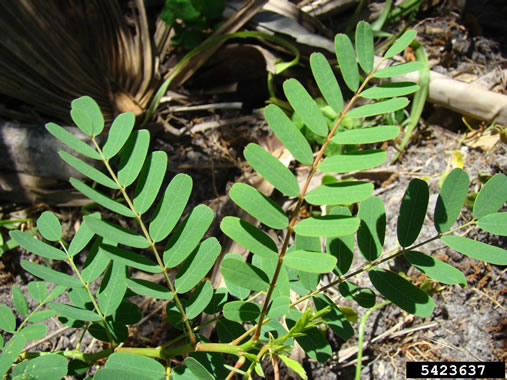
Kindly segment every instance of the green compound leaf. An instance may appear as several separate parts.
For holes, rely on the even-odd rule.
[[[194,208],[177,229],[168,241],[164,251],[163,257],[165,266],[169,268],[173,268],[183,262],[192,252],[197,246],[211,224],[214,216],[213,211],[208,207],[204,205],[199,205]]]
[[[289,358],[289,357],[279,354],[278,356],[287,367],[292,370],[300,377],[304,380],[307,380],[308,378],[306,374],[306,372],[302,365],[297,361]]]
[[[191,177],[185,174],[177,174],[171,181],[167,187],[162,199],[159,203],[149,226],[149,232],[151,237],[154,242],[158,242],[166,238],[173,229],[183,212],[190,196],[192,189],[192,181]]]
[[[146,280],[138,279],[127,279],[126,283],[129,289],[135,293],[140,295],[150,297],[156,299],[160,299],[171,300],[173,297],[173,295],[169,289],[161,285]]]
[[[168,158],[166,153],[161,151],[156,151],[149,154],[136,185],[133,202],[136,212],[141,215],[145,213],[152,205],[156,198],[162,184],[167,167]]]
[[[27,287],[29,294],[35,301],[42,302],[46,296],[47,292],[47,286],[45,282],[41,281],[31,281],[27,286]]]
[[[10,333],[14,333],[16,329],[16,319],[13,313],[7,305],[3,304],[1,305],[0,306],[0,329]]]
[[[111,259],[115,261],[123,264],[127,266],[135,268],[150,273],[161,273],[162,270],[158,264],[144,256],[128,250],[118,247],[111,245],[105,244],[101,244],[100,248],[102,252]]]
[[[385,126],[380,126],[368,128],[364,128],[352,129],[336,133],[331,141],[338,144],[370,144],[389,140],[393,139],[399,135],[401,129],[397,126],[391,125],[383,125]]]
[[[290,152],[296,160],[305,165],[311,165],[313,162],[313,152],[307,140],[296,126],[278,106],[274,105],[269,105],[265,108],[264,113],[265,117],[270,127],[283,144]]]
[[[251,186],[241,183],[235,183],[229,191],[230,198],[241,208],[267,226],[276,229],[282,229],[287,227],[289,223],[288,218],[280,206]]]
[[[187,357],[184,361],[186,366],[195,377],[196,379],[201,380],[215,380],[215,379],[201,363],[192,357]]]
[[[83,281],[88,283],[96,280],[105,270],[109,264],[110,260],[109,256],[105,254],[100,246],[102,242],[102,238],[98,238],[93,244],[89,251],[82,269],[81,274]]]
[[[52,212],[48,211],[44,211],[38,219],[37,222],[37,227],[42,236],[47,240],[52,241],[59,241],[62,237],[62,228],[58,219]]]
[[[269,278],[262,270],[248,263],[231,258],[227,258],[222,261],[221,267],[221,272],[227,282],[250,290],[259,291],[266,290],[269,286]]]
[[[103,279],[99,290],[97,296],[100,309],[105,316],[112,315],[120,305],[127,289],[126,280],[126,268],[124,264],[118,261],[113,261],[112,266],[110,266]]]
[[[47,331],[47,326],[44,324],[33,324],[25,327],[15,335],[23,335],[27,340],[28,341],[41,339],[42,338],[46,335]]]
[[[467,256],[493,264],[498,265],[507,265],[507,254],[506,250],[501,248],[463,237],[450,235],[442,237],[441,240],[449,247]]]
[[[115,213],[122,215],[126,217],[135,217],[135,214],[126,206],[112,199],[108,196],[96,190],[77,179],[71,177],[70,181],[71,185],[87,197],[102,206],[110,210]]]
[[[395,98],[364,105],[356,108],[347,113],[347,116],[354,118],[360,118],[373,116],[396,111],[405,108],[409,103],[409,99],[402,97],[400,98]]]
[[[264,149],[258,145],[250,142],[243,152],[246,159],[254,169],[256,171],[282,193],[290,197],[297,197],[300,191],[298,182],[296,178],[288,168],[284,166],[281,162]]]
[[[374,99],[387,98],[401,96],[410,94],[418,91],[420,87],[416,83],[410,82],[392,82],[373,87],[365,90],[360,94],[361,97],[369,99]]]
[[[175,288],[178,293],[186,293],[199,283],[203,279],[213,266],[220,253],[221,247],[217,239],[212,237],[205,240],[199,246],[185,261],[178,271],[175,281]]]
[[[342,94],[336,78],[330,65],[324,55],[320,53],[313,53],[310,57],[310,64],[312,72],[321,93],[328,104],[336,113],[343,111],[344,103]]]
[[[328,135],[328,128],[327,123],[319,108],[313,99],[301,84],[300,82],[295,79],[289,79],[284,82],[283,86],[286,97],[296,113],[303,121],[308,128],[317,135],[324,137]]]
[[[397,54],[405,50],[406,47],[409,46],[416,36],[417,32],[414,30],[408,30],[400,36],[396,42],[390,47],[384,55],[384,58],[391,58]]]
[[[106,362],[105,367],[107,369],[118,369],[125,370],[132,373],[138,373],[148,378],[155,380],[159,380],[165,376],[165,369],[163,365],[151,358],[144,356],[128,353],[112,353]]]
[[[393,272],[381,269],[373,269],[368,272],[370,280],[376,289],[385,297],[404,310],[411,314],[421,317],[430,317],[434,308],[434,301],[425,292]]]
[[[407,247],[414,243],[418,236],[423,226],[429,199],[429,189],[428,185],[425,181],[418,179],[412,179],[403,197],[398,218],[397,229],[397,235],[399,243],[403,247]]]
[[[60,315],[72,319],[77,320],[88,321],[95,322],[103,320],[98,314],[89,310],[83,309],[68,305],[55,302],[50,302],[49,306],[56,311]]]
[[[212,299],[213,295],[213,288],[209,280],[205,280],[193,291],[190,297],[185,304],[185,308],[188,319],[193,319],[197,317],[208,305]]]
[[[360,21],[357,25],[356,29],[355,38],[355,43],[358,60],[361,67],[366,73],[370,73],[373,69],[374,57],[374,50],[373,33],[370,25],[364,21]]]
[[[147,248],[151,245],[145,237],[108,222],[95,218],[96,217],[85,216],[84,218],[89,227],[93,232],[102,237],[122,244],[128,246],[136,248]]]
[[[18,364],[14,369],[12,373],[12,380],[36,379],[39,380],[51,380],[60,379],[67,375],[68,369],[68,360],[62,356],[57,354],[48,354]]]
[[[296,250],[287,253],[284,258],[284,264],[293,269],[311,273],[327,273],[333,270],[336,265],[337,261],[336,257],[324,253],[300,250]]]
[[[101,156],[97,151],[86,143],[75,136],[60,126],[54,123],[47,123],[46,128],[52,135],[65,144],[77,152],[87,157],[97,160],[101,160]]]
[[[80,281],[76,278],[41,265],[37,264],[25,260],[21,260],[21,265],[25,270],[33,275],[42,279],[49,282],[68,287],[81,287],[82,285]]]
[[[135,115],[131,112],[123,113],[117,116],[114,120],[109,131],[106,141],[103,146],[102,151],[104,158],[109,159],[115,156],[121,149],[124,145],[128,139],[133,129],[135,122]]]
[[[142,168],[147,155],[150,139],[150,133],[146,130],[137,130],[132,133],[127,141],[123,150],[121,156],[118,172],[117,174],[118,180],[122,186],[127,187],[133,183],[137,178]]]
[[[353,181],[349,182],[343,182],[321,185],[311,191],[306,195],[305,200],[309,203],[315,205],[325,205],[348,204],[361,201],[369,197],[373,192],[374,188],[373,183],[357,181]]]
[[[119,189],[119,186],[109,177],[94,167],[90,165],[84,161],[64,151],[60,151],[59,154],[60,156],[65,162],[76,170],[95,182],[112,189]]]
[[[28,311],[28,304],[26,299],[19,287],[13,284],[12,289],[12,297],[13,303],[16,309],[16,310],[21,317],[25,317],[27,315]]]
[[[59,260],[66,260],[67,256],[64,252],[41,241],[33,237],[32,233],[27,231],[23,232],[18,230],[14,230],[9,233],[12,239],[14,239],[19,245],[25,249],[42,257],[50,259]]]
[[[503,236],[507,236],[507,212],[503,212],[499,213],[489,214],[480,218],[477,223],[480,228],[490,233],[491,233]]]
[[[423,62],[417,61],[413,61],[415,62],[410,62],[396,65],[385,68],[375,72],[374,77],[377,78],[389,78],[405,74],[423,69],[425,66]]]
[[[0,356],[0,374],[4,375],[11,367],[14,362],[18,356],[24,348],[27,342],[27,340],[24,336],[17,334],[4,346],[2,354]]]
[[[233,301],[225,304],[223,310],[223,314],[225,318],[232,321],[241,322],[255,321],[260,314],[261,310],[260,306],[254,303],[249,302],[245,301]]]
[[[434,215],[434,224],[437,231],[441,233],[447,232],[452,226],[457,219],[464,204],[467,194],[469,183],[469,176],[462,169],[456,168],[449,173],[442,185],[440,193],[435,206]]]
[[[454,267],[437,259],[423,253],[415,251],[410,251],[405,253],[404,257],[406,258],[409,263],[433,279],[442,283],[449,284],[459,284],[464,287],[466,284],[466,279],[464,274]]]
[[[253,253],[253,254],[268,258],[277,258],[278,254],[278,250],[276,245],[273,241],[267,234],[251,224],[236,217],[225,216],[220,225],[221,230],[230,238],[238,243]]]
[[[496,213],[507,201],[507,178],[504,174],[498,173],[488,180],[479,193],[474,203],[473,214],[474,218],[479,219],[489,214]]]
[[[350,217],[338,215],[326,215],[328,216],[315,217],[311,217],[303,220],[294,226],[294,231],[298,234],[305,236],[326,237],[332,237],[349,235],[355,233],[359,227],[360,219],[356,217]]]
[[[382,164],[386,161],[387,155],[385,151],[380,149],[368,149],[360,151],[346,154],[341,154],[329,157],[323,161],[318,165],[318,169],[322,172],[327,173],[348,173],[348,172],[364,170],[373,168]]]
[[[359,85],[359,74],[354,48],[348,36],[344,34],[337,34],[335,37],[335,49],[338,62],[341,73],[346,84],[349,89],[354,92],[358,89]]]
[[[326,252],[337,258],[337,265],[334,271],[341,275],[347,273],[351,266],[353,260],[355,241],[355,234],[326,239]],[[349,209],[345,207],[335,207],[330,211],[329,215],[334,215],[351,216],[351,213]]]
[[[87,225],[86,221],[84,219],[78,230],[74,236],[69,246],[68,251],[69,255],[73,256],[81,252],[91,240],[95,234],[93,232]],[[99,219],[101,217],[99,213],[90,214],[90,217],[95,217]]]
[[[84,133],[90,136],[94,136],[99,135],[102,131],[104,127],[104,119],[99,106],[98,105],[95,100],[88,96],[82,96],[82,97],[75,99],[71,103],[71,116],[78,126],[78,127],[82,129]],[[85,121],[89,123],[89,125],[84,125],[84,130],[78,123],[74,118],[73,112],[78,111],[80,115],[85,117]]]
[[[357,232],[357,240],[359,249],[365,259],[371,262],[376,259],[381,255],[384,243],[386,228],[386,214],[383,201],[379,197],[373,196],[362,202],[361,202],[358,215],[361,220],[360,226]]]

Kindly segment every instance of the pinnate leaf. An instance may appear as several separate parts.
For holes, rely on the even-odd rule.
[[[150,133],[146,130],[137,130],[132,133],[127,141],[123,150],[121,156],[118,172],[117,174],[118,180],[122,186],[127,187],[133,183],[137,178],[142,168],[147,155],[150,139]]]
[[[357,181],[345,181],[341,182],[321,185],[311,191],[306,195],[305,199],[308,203],[316,205],[325,205],[348,204],[361,201],[369,197],[372,193],[374,188],[372,183]]]
[[[384,58],[391,58],[397,54],[405,50],[406,47],[409,46],[416,36],[417,32],[414,30],[408,30],[399,37],[396,41],[387,51],[384,55]]]
[[[65,162],[76,170],[95,182],[102,185],[112,189],[117,189],[120,187],[112,179],[99,170],[80,159],[64,151],[60,151],[59,154],[60,156]]]
[[[473,258],[497,265],[507,265],[507,250],[467,238],[460,236],[449,235],[441,238],[444,243],[451,248],[461,253]]]
[[[395,98],[364,105],[356,108],[347,113],[347,116],[354,118],[360,118],[373,116],[396,111],[406,107],[409,103],[407,98],[402,97],[400,98]]]
[[[132,247],[139,248],[147,248],[151,245],[145,237],[127,230],[121,227],[105,221],[103,221],[94,217],[85,216],[85,220],[91,230],[98,235],[116,242],[120,242],[125,245]]]
[[[374,75],[374,77],[379,78],[389,78],[405,74],[423,69],[425,66],[423,62],[416,61],[410,62],[391,66],[377,71]]]
[[[397,231],[398,241],[402,247],[407,247],[414,243],[418,236],[423,226],[429,199],[429,189],[428,185],[425,181],[418,179],[412,179],[403,197],[398,218]]]
[[[149,154],[137,182],[133,201],[134,207],[137,213],[141,215],[145,213],[153,204],[162,184],[167,167],[167,153],[160,151],[156,151]]]
[[[387,160],[387,155],[385,151],[380,149],[367,149],[351,153],[335,155],[327,158],[319,164],[318,168],[321,172],[330,173],[345,173],[369,169],[383,164]]]
[[[480,218],[477,223],[480,228],[488,232],[499,235],[503,236],[507,236],[507,212],[502,212],[500,213],[495,213],[486,215]]]
[[[355,38],[355,42],[357,55],[359,63],[361,67],[366,73],[370,73],[373,68],[374,58],[374,52],[373,33],[370,25],[364,21],[360,21],[357,25],[356,29]]]
[[[15,240],[19,245],[25,249],[42,257],[50,259],[59,260],[63,260],[67,259],[67,255],[62,251],[52,246],[33,237],[32,233],[27,231],[23,232],[18,230],[10,231],[11,238]]]
[[[246,289],[258,291],[264,290],[269,287],[269,279],[265,273],[260,269],[248,263],[231,258],[227,258],[222,261],[221,268],[221,272],[227,282],[231,283]]]
[[[469,183],[469,178],[466,172],[458,168],[454,168],[447,176],[442,185],[440,193],[436,203],[434,214],[434,224],[437,231],[441,233],[447,232],[452,226],[458,217],[466,199]]]
[[[328,104],[336,113],[342,112],[344,104],[342,93],[332,69],[326,57],[321,53],[313,53],[310,57],[310,64],[312,72],[321,93]]]
[[[82,285],[80,281],[76,278],[63,273],[61,273],[50,268],[34,263],[25,260],[21,260],[21,265],[25,270],[33,275],[42,279],[49,282],[68,287],[81,287]]]
[[[349,235],[355,233],[359,226],[360,220],[356,217],[350,217],[338,215],[328,215],[326,216],[306,218],[297,224],[294,229],[296,233],[305,236],[327,237],[331,237]]]
[[[135,122],[135,115],[131,112],[123,113],[117,116],[114,120],[109,131],[106,141],[103,146],[102,151],[104,158],[109,159],[115,156],[121,149],[124,145],[128,139],[133,129]]]
[[[287,253],[284,258],[284,264],[290,268],[305,272],[316,273],[327,273],[333,270],[336,265],[337,261],[336,257],[324,253],[300,250],[296,250]]]
[[[101,160],[101,156],[96,150],[80,139],[69,132],[65,129],[58,125],[54,123],[46,123],[46,128],[52,135],[65,144],[77,152],[87,157],[97,160]]]
[[[475,201],[473,209],[473,216],[477,219],[481,218],[486,215],[497,212],[507,201],[507,176],[499,172],[488,180],[479,193]]]
[[[409,263],[433,279],[442,283],[449,284],[459,284],[466,287],[466,279],[463,273],[454,267],[433,257],[417,251],[410,251],[405,253],[404,257],[406,258]]]
[[[400,132],[400,128],[398,126],[390,125],[381,126],[366,128],[351,129],[341,132],[337,132],[332,139],[333,142],[339,144],[370,144],[390,140],[398,136]]]
[[[335,37],[335,49],[341,73],[346,84],[349,89],[354,92],[358,89],[359,85],[359,74],[354,48],[348,36],[344,34],[337,34]]]

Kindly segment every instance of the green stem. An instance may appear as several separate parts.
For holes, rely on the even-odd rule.
[[[22,360],[35,358],[50,354],[56,354],[61,355],[69,359],[73,359],[82,361],[90,363],[93,363],[99,360],[107,357],[115,351],[111,348],[92,354],[87,354],[74,350],[63,351],[49,352],[25,352],[20,355],[20,359]]]

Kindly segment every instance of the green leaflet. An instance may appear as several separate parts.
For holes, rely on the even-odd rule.
[[[352,129],[341,132],[337,132],[333,137],[331,141],[338,144],[367,144],[380,142],[390,140],[398,136],[400,132],[399,126],[389,125],[375,127]]]
[[[282,229],[287,227],[289,223],[288,218],[280,206],[251,186],[241,183],[235,183],[229,191],[230,198],[240,207],[265,225],[274,229]]]
[[[227,289],[222,287],[222,288],[215,289],[212,299],[205,309],[204,312],[211,315],[214,315],[220,312],[221,312],[223,305],[227,300]]]
[[[309,251],[321,253],[322,252],[321,239],[318,237],[312,237],[304,236],[297,234],[295,236],[295,244],[291,248],[290,252],[298,250]],[[317,289],[320,279],[320,273],[313,273],[306,271],[297,271],[300,282],[302,286],[308,290],[312,291]],[[289,294],[280,292],[280,294],[289,295],[290,291],[289,290]],[[277,285],[279,285],[279,281],[277,281]],[[287,278],[288,281],[288,275]]]
[[[84,133],[89,136],[93,136],[93,127],[94,129],[92,122],[88,116],[86,112],[81,109],[77,108],[73,108],[70,113],[73,121],[76,126]]]
[[[216,380],[201,363],[194,358],[192,357],[187,357],[184,361],[186,366],[195,377],[199,380]]]
[[[297,197],[300,191],[298,182],[296,178],[288,168],[284,166],[281,162],[264,149],[258,145],[250,142],[244,150],[244,155],[246,159],[255,170],[278,190],[287,196],[292,197]]]
[[[102,206],[110,210],[115,213],[128,217],[135,217],[135,214],[126,206],[112,199],[108,196],[96,190],[77,179],[71,177],[70,181],[71,185],[87,197]]]
[[[402,97],[400,98],[395,98],[364,105],[353,109],[346,115],[353,118],[360,118],[373,116],[396,111],[405,108],[409,103],[407,98]]]
[[[268,235],[251,224],[236,217],[225,216],[220,225],[221,230],[229,237],[243,246],[254,254],[264,257],[271,258],[277,258],[278,252],[277,246]]]
[[[337,335],[343,339],[346,340],[350,339],[354,334],[354,330],[349,322],[345,317],[342,312],[336,304],[324,294],[317,294],[313,299],[316,309],[320,310],[330,305],[331,311],[324,315],[323,318],[331,330]]]
[[[76,278],[41,265],[37,264],[25,260],[21,260],[21,265],[25,270],[33,275],[42,279],[49,282],[68,287],[81,287],[82,285],[80,281]]]
[[[474,218],[478,219],[486,215],[497,212],[507,201],[507,178],[503,173],[498,173],[488,180],[479,193],[475,201],[473,209],[473,214]]]
[[[409,184],[403,197],[398,218],[397,231],[398,240],[401,246],[405,248],[415,242],[423,226],[429,199],[429,189],[428,185],[425,181],[418,179],[412,179]]]
[[[369,99],[376,99],[394,97],[406,95],[413,93],[419,90],[420,87],[415,83],[411,82],[392,82],[390,83],[382,84],[365,90],[360,93],[361,97]]]
[[[301,163],[307,165],[311,165],[313,162],[313,153],[307,140],[296,126],[278,106],[274,105],[268,105],[264,111],[265,118],[271,128],[275,134],[294,157],[297,160]]]
[[[317,135],[324,137],[328,135],[328,128],[327,123],[319,108],[313,99],[302,85],[295,79],[288,79],[283,83],[284,92],[289,102],[298,116],[300,117],[308,128]]]
[[[327,237],[331,237],[349,235],[355,233],[359,226],[360,220],[356,217],[350,217],[338,215],[327,215],[329,216],[313,217],[307,218],[298,223],[294,228],[294,231],[298,234],[305,236]]]
[[[175,279],[175,288],[178,293],[186,293],[199,283],[203,279],[213,266],[220,253],[221,247],[217,239],[212,237],[205,240],[199,246],[185,261],[179,269]]]
[[[442,283],[449,284],[459,284],[464,287],[466,284],[466,279],[464,274],[456,268],[433,257],[417,251],[410,251],[405,253],[404,257],[406,258],[409,263],[433,279]]]
[[[43,380],[49,380],[60,379],[67,375],[68,369],[68,360],[62,356],[57,354],[47,354],[18,364],[12,371],[12,380],[32,379]]]
[[[333,270],[336,265],[337,261],[336,257],[324,253],[300,250],[296,250],[287,253],[284,258],[284,264],[291,268],[305,272],[316,273],[327,273]]]
[[[21,317],[26,317],[26,316],[28,312],[28,304],[26,299],[19,287],[15,285],[13,285],[11,290],[12,292],[12,298],[14,306],[16,310]]]
[[[194,208],[177,229],[168,241],[164,251],[163,258],[165,266],[169,268],[172,268],[178,265],[188,257],[197,246],[211,224],[214,216],[213,211],[208,207],[204,205],[199,205]]]
[[[399,37],[395,42],[387,51],[384,55],[384,58],[391,58],[397,54],[405,50],[406,47],[410,45],[410,44],[414,39],[417,33],[415,30],[408,30]]]
[[[33,324],[25,327],[23,329],[16,333],[16,335],[22,335],[28,340],[26,341],[37,340],[42,338],[46,335],[47,331],[47,326],[43,324]]]
[[[386,215],[383,201],[379,197],[373,196],[362,202],[361,202],[358,215],[361,220],[361,223],[357,233],[357,237],[358,247],[365,259],[369,261],[372,261],[376,259],[381,255],[384,243],[386,228]]]
[[[355,241],[355,234],[345,235],[347,236],[335,237],[326,239],[326,252],[336,257],[337,259],[337,265],[334,270],[340,275],[347,273],[351,266],[353,260]],[[329,215],[334,215],[351,216],[351,212],[348,208],[339,206],[331,209]]]
[[[497,265],[507,265],[507,254],[506,250],[499,247],[489,245],[481,242],[466,238],[465,237],[449,235],[441,238],[444,243],[451,248],[461,253],[473,258]]]
[[[246,289],[257,291],[266,290],[269,286],[269,279],[265,273],[260,269],[248,263],[231,258],[227,258],[222,261],[220,268],[223,276],[227,283],[231,283]]]
[[[359,74],[354,48],[348,36],[344,34],[337,34],[335,37],[335,49],[338,62],[341,73],[346,84],[349,89],[354,92],[358,89],[359,85]]]
[[[33,237],[32,233],[28,232],[29,231],[23,232],[18,230],[14,230],[9,233],[12,239],[14,239],[19,245],[25,249],[42,257],[50,259],[61,260],[66,260],[67,256],[64,252],[41,241]]]
[[[469,178],[466,172],[458,168],[454,168],[447,176],[441,187],[440,193],[435,206],[434,215],[434,224],[437,231],[441,233],[447,232],[452,226],[458,217],[466,199],[469,183]]]
[[[230,283],[224,276],[224,280],[227,292],[231,295],[241,300],[246,298],[250,294],[250,290],[246,288],[241,287],[233,283]],[[235,260],[239,262],[243,262],[246,260],[239,254],[229,253],[224,256],[224,260],[226,259]],[[225,303],[225,300],[222,302]]]
[[[24,336],[17,334],[4,346],[2,354],[0,356],[0,373],[2,376],[10,369],[12,365],[24,348],[28,340]]]
[[[144,214],[152,205],[156,198],[162,184],[167,167],[167,153],[160,151],[156,151],[149,154],[140,175],[136,185],[133,202],[136,212],[140,215]]]
[[[255,321],[259,317],[261,310],[260,306],[254,303],[246,301],[233,301],[225,304],[223,310],[223,314],[225,318],[232,321],[241,322]]]
[[[47,286],[45,282],[43,281],[33,281],[29,283],[28,283],[27,287],[30,297],[34,299],[34,300],[38,302],[42,302],[44,299],[47,293]]]
[[[267,314],[269,318],[275,319],[283,317],[288,311],[290,306],[290,297],[284,295],[278,296],[273,296],[272,301],[269,306]]]
[[[84,161],[64,151],[60,151],[59,154],[62,159],[69,165],[79,172],[86,176],[93,181],[112,189],[119,189],[119,186],[109,177],[94,167],[90,165]]]
[[[370,73],[373,69],[374,57],[374,50],[373,33],[370,25],[364,21],[360,21],[356,27],[355,39],[355,43],[357,55],[358,60],[361,67],[366,73]]]
[[[348,182],[343,182],[321,185],[311,191],[306,195],[305,199],[308,203],[316,205],[325,205],[348,204],[361,201],[369,197],[372,193],[374,188],[372,183],[357,181],[352,181]]]
[[[95,100],[88,96],[82,96],[82,97],[75,99],[71,102],[71,115],[74,121],[79,128],[86,134],[90,136],[95,136],[99,135],[102,131],[104,127],[104,119],[101,111],[98,105]],[[81,126],[74,118],[73,112],[77,112],[80,116],[79,119],[85,124]]]
[[[31,313],[29,317],[28,316],[28,321],[33,323],[45,321],[55,315],[56,313],[55,311],[51,309],[47,309],[42,311]]]
[[[147,248],[151,245],[145,237],[108,222],[95,218],[96,217],[85,216],[84,218],[90,229],[98,235],[110,240],[121,243],[121,244],[136,248]]]
[[[94,242],[88,253],[82,270],[81,275],[84,281],[88,283],[96,280],[105,270],[109,264],[110,260],[109,256],[105,254],[100,246],[103,238],[97,238]]]
[[[212,299],[213,295],[213,288],[209,280],[205,280],[198,285],[194,290],[189,298],[185,303],[185,310],[188,318],[191,320],[197,317],[208,305]]]
[[[348,281],[343,281],[345,282],[340,283],[338,288],[342,296],[347,299],[353,300],[358,303],[359,306],[366,308],[370,308],[374,306],[376,301],[375,293],[370,289],[359,288],[358,286]]]
[[[387,160],[387,155],[385,151],[380,149],[368,149],[346,154],[341,154],[329,157],[323,161],[318,165],[318,169],[322,172],[329,173],[345,173],[369,169],[383,164]]]
[[[133,183],[137,178],[142,168],[147,155],[150,139],[150,133],[146,130],[136,130],[131,134],[124,147],[121,156],[118,172],[117,174],[118,180],[122,186],[127,187]]]
[[[93,237],[95,235],[87,225],[86,221],[84,219],[78,230],[72,239],[68,249],[69,256],[73,256],[79,253],[83,250]],[[99,219],[101,217],[99,213],[90,214],[90,217],[95,217]]]
[[[173,297],[173,295],[169,289],[161,285],[144,280],[138,279],[126,279],[126,283],[129,289],[135,293],[144,296],[150,297],[156,299],[160,299],[171,300]]]
[[[480,228],[488,232],[499,235],[503,236],[507,236],[507,212],[503,212],[499,213],[489,214],[480,218],[477,223]]]
[[[118,369],[125,370],[132,373],[137,373],[154,380],[160,380],[165,375],[165,369],[163,365],[151,358],[144,356],[128,353],[112,353],[106,362],[105,368],[110,369]]]
[[[302,378],[303,380],[307,380],[308,378],[306,374],[306,372],[303,367],[298,361],[291,359],[288,357],[284,355],[279,354],[278,356],[286,366],[298,374],[298,376]]]
[[[93,148],[83,141],[76,137],[65,129],[58,125],[54,123],[47,123],[46,128],[52,135],[77,152],[87,157],[97,160],[101,160],[100,154]]]
[[[405,74],[423,69],[425,66],[423,62],[419,61],[413,61],[415,62],[410,62],[396,65],[384,68],[375,72],[373,76],[376,78],[389,78]]]
[[[13,313],[10,308],[6,305],[1,303],[0,308],[0,329],[10,333],[14,333],[16,329],[16,319]]]
[[[142,371],[138,371],[134,372],[128,370],[120,369],[113,369],[103,368],[105,369],[100,369],[94,374],[93,380],[109,380],[113,379],[132,380],[153,380],[155,379],[143,375]]]
[[[100,244],[101,252],[107,256],[115,261],[124,265],[138,269],[150,273],[161,273],[162,269],[158,264],[144,256],[128,250],[111,245],[105,244]]]
[[[128,139],[133,129],[135,122],[135,115],[131,112],[123,113],[117,116],[114,120],[109,131],[107,138],[102,148],[102,152],[105,159],[109,159],[115,156],[121,149],[124,145]]]
[[[404,310],[411,314],[421,317],[430,317],[434,308],[434,301],[425,292],[393,272],[381,269],[373,269],[368,272],[370,280],[376,289],[385,297]]]
[[[112,265],[110,266],[103,279],[99,290],[97,296],[100,309],[105,316],[112,315],[120,305],[127,289],[126,280],[127,276],[126,272],[126,268],[124,264],[118,261],[113,260]]]
[[[310,57],[310,64],[312,72],[321,93],[328,104],[336,113],[342,112],[344,105],[342,93],[332,69],[324,55],[320,53],[313,53]]]
[[[59,241],[62,237],[62,228],[58,219],[52,212],[48,211],[44,211],[38,219],[37,222],[37,227],[42,236],[47,240],[52,241]]]
[[[88,321],[95,322],[103,320],[98,314],[89,310],[83,309],[68,305],[55,302],[50,302],[49,304],[51,308],[55,310],[59,315],[72,319],[77,320]]]
[[[185,174],[177,174],[171,181],[167,187],[162,199],[159,203],[155,211],[151,222],[149,226],[149,232],[151,237],[154,242],[159,242],[167,237],[177,223],[183,212],[190,196],[192,188],[192,181],[191,177]]]

